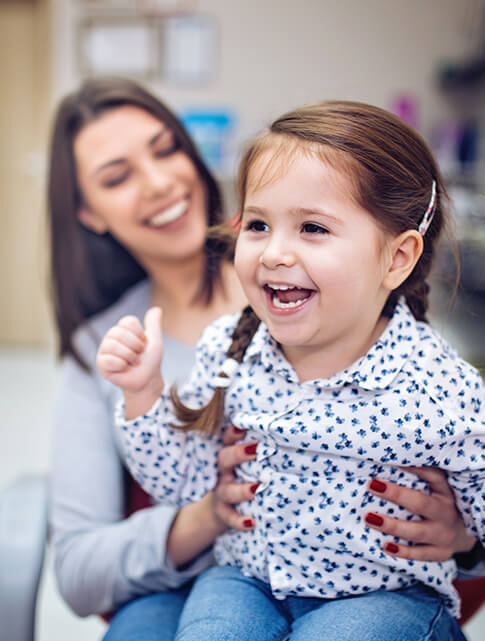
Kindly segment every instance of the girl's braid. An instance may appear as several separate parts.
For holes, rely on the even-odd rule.
[[[213,397],[206,406],[196,409],[186,407],[179,398],[176,387],[172,386],[170,393],[178,423],[172,427],[186,431],[197,431],[210,436],[217,434],[221,430],[224,407],[225,393],[225,387],[216,387]],[[242,312],[232,335],[232,341],[227,353],[227,357],[241,363],[247,348],[251,342],[260,322],[251,307],[247,306]],[[228,374],[223,371],[218,374],[218,377],[227,378]]]

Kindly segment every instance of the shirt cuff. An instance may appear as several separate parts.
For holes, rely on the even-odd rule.
[[[118,401],[115,407],[115,423],[118,428],[123,426],[133,428],[138,427],[138,423],[141,418],[153,418],[159,414],[162,397],[160,395],[148,411],[142,415],[129,420],[125,416],[125,404],[123,399]]]

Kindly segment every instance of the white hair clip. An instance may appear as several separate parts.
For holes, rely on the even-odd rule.
[[[228,357],[224,362],[218,375],[214,379],[214,383],[216,387],[221,388],[225,388],[229,386],[234,375],[239,367],[240,363],[234,359]]]
[[[433,219],[434,215],[436,200],[436,183],[434,179],[432,183],[431,197],[426,211],[419,225],[418,230],[423,237],[430,225]]]

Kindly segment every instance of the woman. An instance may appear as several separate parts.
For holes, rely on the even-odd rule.
[[[165,337],[164,378],[169,382],[183,379],[193,363],[195,343],[202,329],[217,316],[240,309],[245,302],[230,263],[224,257],[225,248],[206,240],[206,229],[223,219],[220,191],[179,121],[163,104],[132,81],[117,79],[90,80],[61,103],[54,123],[49,180],[49,204],[54,302],[62,361],[53,439],[51,519],[56,573],[61,594],[79,615],[116,611],[105,640],[140,638],[172,639],[191,579],[211,562],[210,545],[225,528],[249,529],[255,525],[232,507],[252,497],[256,487],[232,483],[232,467],[254,456],[253,443],[234,444],[242,435],[231,430],[225,437],[228,445],[221,454],[219,487],[199,502],[176,512],[167,506],[153,506],[125,518],[127,500],[124,469],[111,416],[119,392],[97,374],[94,365],[98,341],[120,316],[133,313],[140,318],[152,304],[164,308],[163,326]],[[456,513],[451,493],[439,471],[422,471],[430,483],[431,495],[373,481],[370,492],[420,513],[424,520],[411,523],[373,514],[368,523],[387,533],[422,544],[418,546],[399,546],[398,555],[416,559],[444,559],[473,545]]]

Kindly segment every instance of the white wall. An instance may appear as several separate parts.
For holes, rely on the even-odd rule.
[[[181,89],[162,82],[150,85],[174,108],[181,109],[188,106],[219,105],[236,110],[239,114],[241,138],[249,135],[280,113],[301,103],[327,98],[357,99],[388,107],[395,96],[403,92],[414,95],[419,102],[420,128],[425,135],[435,120],[450,111],[446,100],[435,89],[436,67],[443,61],[461,59],[472,53],[479,40],[479,12],[484,0],[299,0],[245,0],[194,0],[193,5],[199,11],[216,16],[220,30],[220,66],[215,82],[204,89]],[[75,21],[72,0],[53,0],[57,5],[56,18],[54,99],[77,84],[79,78],[75,66],[72,28]]]

